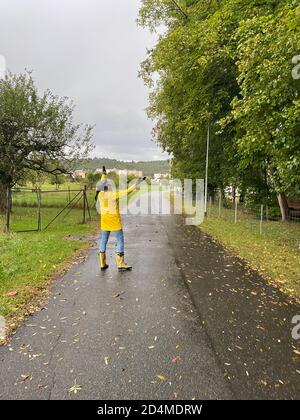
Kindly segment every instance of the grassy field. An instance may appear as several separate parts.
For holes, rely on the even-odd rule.
[[[55,186],[48,184],[44,184],[41,189],[43,191],[41,195],[42,203],[42,207],[63,207],[67,205],[74,197],[78,195],[78,196],[78,200],[77,197],[71,205],[75,204],[77,208],[82,208],[83,204],[83,199],[80,199],[78,194],[80,190],[82,190],[85,185],[77,183],[67,184],[61,185],[57,191]],[[13,206],[30,207],[37,207],[38,205],[37,193],[32,190],[28,185],[25,190],[21,188],[15,188],[12,194]],[[87,194],[89,203],[93,203],[94,197],[95,195],[94,188],[88,189]]]
[[[230,211],[224,212],[222,208],[222,217],[220,218],[213,211],[200,227],[200,228],[215,238],[226,247],[247,261],[254,268],[258,270],[271,281],[274,281],[287,294],[300,298],[300,222],[285,223],[270,221],[264,221],[262,227],[262,234],[260,234],[260,221],[256,218],[250,215],[240,214],[236,225],[234,222],[234,212]]]
[[[88,241],[80,240],[67,240],[69,235],[81,237],[87,235],[91,232],[96,230],[97,222],[95,221],[82,225],[82,210],[74,209],[66,219],[60,217],[48,230],[37,233],[0,234],[0,315],[9,318],[16,314],[19,318],[22,317],[22,309],[48,285],[50,277],[59,273],[64,269],[75,255],[88,246]],[[36,216],[33,208],[27,208],[15,207],[12,216],[12,223],[14,228],[29,229],[35,225]],[[52,208],[47,210],[47,218],[52,218],[60,209]],[[17,292],[15,296],[9,297],[8,292]]]

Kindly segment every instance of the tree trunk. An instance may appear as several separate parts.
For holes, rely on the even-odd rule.
[[[11,213],[12,199],[11,188],[7,188],[6,195],[6,232],[8,233],[10,230],[10,219]]]
[[[282,220],[282,222],[286,222],[288,217],[288,204],[287,199],[285,193],[279,193],[278,196],[278,201],[281,212]]]
[[[4,224],[5,226],[4,230],[5,232],[9,232],[10,224],[10,219],[12,204],[12,198],[11,189],[4,185],[5,184],[0,184],[0,216],[2,213],[5,217],[5,221]]]
[[[0,213],[4,213],[6,209],[7,194],[7,190],[5,186],[3,186],[0,182]]]

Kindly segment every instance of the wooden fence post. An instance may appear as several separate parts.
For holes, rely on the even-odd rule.
[[[11,205],[11,190],[10,186],[7,187],[6,196],[6,232],[9,233],[10,229],[10,223]]]
[[[262,235],[263,220],[264,206],[265,205],[261,205],[261,213],[260,228],[260,234]]]
[[[86,194],[87,188],[85,184],[83,191],[83,224],[87,223],[86,222],[86,205],[87,199]]]
[[[235,200],[235,224],[237,224],[238,218],[238,202],[236,198]]]

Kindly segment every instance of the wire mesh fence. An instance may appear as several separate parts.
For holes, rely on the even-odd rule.
[[[48,190],[21,188],[16,188],[10,191],[10,212],[1,218],[0,223],[5,231],[20,232],[41,231],[49,228],[56,222],[64,222],[72,213],[72,220],[76,223],[85,223],[95,217],[96,213],[94,209],[94,191],[88,189],[84,187],[80,189],[74,189],[70,188],[59,190]]]
[[[271,206],[263,204],[259,205],[252,205],[245,203],[239,202],[239,200],[235,201],[218,197],[214,201],[211,196],[208,203],[208,220],[221,223],[228,229],[233,231],[238,230],[241,235],[245,235],[249,232],[265,237],[267,239],[273,239],[284,244],[292,244],[293,249],[300,251],[300,211],[296,208],[291,209],[292,211],[287,215],[287,219],[285,223],[282,222],[282,216],[279,207]]]
[[[238,221],[243,222],[254,223],[254,227],[258,224],[261,228],[261,222],[282,222],[282,216],[279,207],[262,204],[253,204],[242,202],[237,199],[235,200],[223,199],[221,196],[214,200],[211,196],[208,205],[208,216],[218,217],[229,221],[231,220],[236,224]],[[300,226],[300,207],[298,208],[293,208],[288,210],[288,214],[286,216],[287,222],[296,224]]]

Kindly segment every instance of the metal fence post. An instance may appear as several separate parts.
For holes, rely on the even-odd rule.
[[[41,231],[41,191],[39,188],[37,191],[38,208],[38,231]]]
[[[260,228],[260,234],[262,235],[263,220],[264,206],[265,205],[261,205],[261,213]]]
[[[86,222],[86,203],[87,199],[86,194],[87,188],[85,184],[83,191],[83,224],[87,223]]]
[[[238,218],[238,203],[236,198],[235,200],[235,224],[237,224]]]

